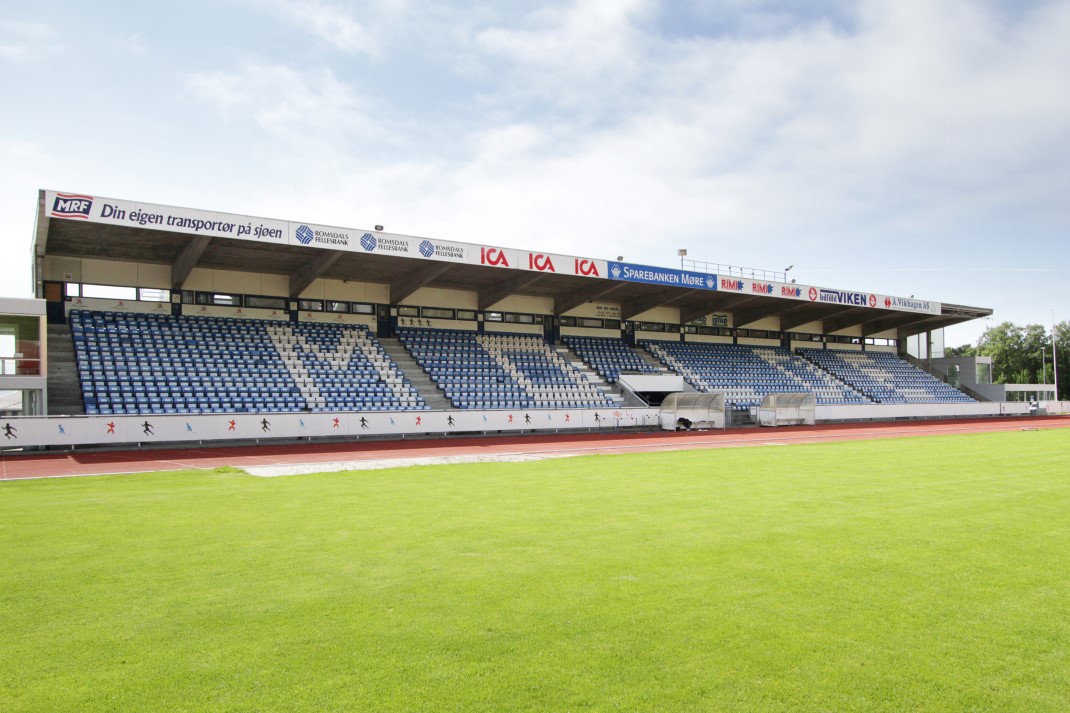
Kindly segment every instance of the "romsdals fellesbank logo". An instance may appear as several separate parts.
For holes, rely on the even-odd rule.
[[[57,193],[51,213],[52,217],[88,219],[92,208],[93,200],[91,196],[61,193]]]
[[[374,251],[377,245],[377,241],[374,235],[370,233],[365,233],[360,239],[360,243],[362,248],[367,251],[370,252]]]
[[[435,246],[429,240],[425,240],[420,243],[419,247],[419,251],[422,256],[426,258],[432,257],[435,253]]]
[[[342,230],[333,230],[318,228],[313,228],[307,225],[302,224],[295,231],[295,237],[302,245],[309,245],[313,243],[322,246],[348,247],[350,244],[350,235],[346,232]]]

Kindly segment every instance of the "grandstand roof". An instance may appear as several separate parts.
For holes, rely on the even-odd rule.
[[[680,309],[681,324],[711,313],[732,312],[736,328],[773,316],[779,317],[783,332],[820,319],[828,333],[859,326],[865,336],[895,329],[900,338],[990,315],[992,310],[848,290],[757,280],[738,275],[708,275],[681,270],[491,246],[456,243],[362,229],[339,228],[43,190],[39,194],[35,255],[131,261],[170,265],[174,290],[180,289],[194,267],[241,271],[250,270],[289,276],[291,297],[298,296],[318,277],[389,284],[391,303],[402,303],[422,286],[477,292],[479,309],[488,310],[505,297],[514,294],[551,298],[559,315],[591,300],[621,304],[621,319],[629,320],[656,306],[669,306]]]

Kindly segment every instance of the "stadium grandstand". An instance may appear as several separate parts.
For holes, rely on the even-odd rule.
[[[675,391],[721,394],[739,424],[771,394],[814,394],[819,421],[997,414],[1007,412],[951,387],[906,353],[906,339],[991,314],[991,310],[867,292],[797,284],[784,273],[691,263],[679,269],[386,233],[382,228],[352,229],[41,190],[38,203],[33,265],[38,300],[7,300],[2,311],[19,347],[5,363],[5,387],[24,391],[19,446],[251,438],[312,438],[586,428],[654,427],[658,402],[645,395]]]

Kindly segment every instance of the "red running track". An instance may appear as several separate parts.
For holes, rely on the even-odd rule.
[[[789,444],[1033,429],[1070,428],[1070,416],[1033,417],[834,424],[769,429],[752,428],[717,431],[633,433],[590,433],[489,437],[456,437],[437,439],[319,443],[225,447],[0,455],[0,480],[134,473],[213,468],[225,466],[245,467],[470,455],[560,454],[604,454]]]

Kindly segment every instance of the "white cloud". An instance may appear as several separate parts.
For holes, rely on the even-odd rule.
[[[376,2],[359,4],[359,12],[343,3],[326,0],[256,0],[261,4],[273,9],[293,25],[337,50],[374,56],[379,56],[384,50],[382,39],[385,29],[403,17],[408,11],[408,0],[380,0]]]
[[[283,65],[247,58],[234,70],[188,75],[185,80],[187,87],[201,100],[214,106],[224,120],[237,124],[252,124],[266,137],[281,142],[295,149],[310,144],[333,142],[343,137],[377,132],[377,127],[367,118],[365,103],[348,84],[341,82],[329,68],[302,72]]]
[[[649,16],[655,4],[649,0],[578,0],[566,6],[545,8],[534,11],[522,28],[490,28],[479,32],[476,38],[479,47],[491,56],[513,62],[534,75],[542,75],[557,82],[564,76],[576,81],[610,78],[614,75],[629,76],[636,72],[635,61],[639,58],[643,35],[637,23]]]
[[[0,20],[0,58],[15,62],[40,61],[61,53],[63,49],[53,28],[43,23]]]

